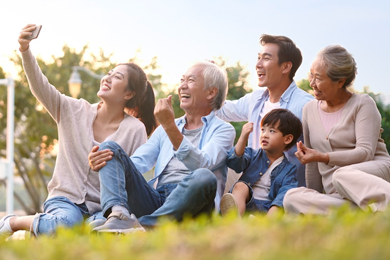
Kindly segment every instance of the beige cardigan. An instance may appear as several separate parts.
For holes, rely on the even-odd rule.
[[[100,203],[100,185],[99,176],[97,172],[91,170],[88,163],[88,155],[93,146],[94,135],[92,126],[97,114],[98,104],[91,104],[83,99],[75,99],[62,94],[53,86],[49,83],[47,79],[42,73],[35,59],[30,50],[25,51],[27,52],[22,52],[23,65],[32,93],[42,104],[50,114],[57,124],[58,128],[59,149],[52,178],[48,185],[48,199],[58,196],[64,196],[76,204],[80,204],[85,202],[91,214],[101,210]],[[126,115],[115,133],[108,138],[116,142],[130,155],[141,145],[146,142],[147,136],[145,128],[142,122],[132,116]],[[58,112],[60,115],[60,122],[57,118]]]
[[[381,117],[379,112],[373,99],[366,94],[355,94],[355,92],[345,105],[340,119],[327,134],[320,118],[318,110],[318,100],[313,100],[307,103],[303,110],[303,129],[305,145],[320,152],[329,154],[329,163],[310,163],[306,165],[306,183],[308,188],[314,189],[320,192],[324,190],[328,195],[336,192],[332,183],[332,175],[338,168],[362,162],[373,161],[383,161],[390,166],[390,157],[387,151],[386,146],[381,136]]]

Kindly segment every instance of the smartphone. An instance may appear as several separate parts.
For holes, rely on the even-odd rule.
[[[36,39],[38,36],[42,27],[42,25],[38,25],[35,27],[37,28],[32,31],[32,33],[31,31],[32,35],[27,37],[26,39]]]

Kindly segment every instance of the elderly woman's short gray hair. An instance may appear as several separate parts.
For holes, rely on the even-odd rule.
[[[357,68],[356,63],[354,59],[350,53],[343,47],[339,45],[332,45],[326,47],[319,52],[317,56],[320,60],[327,68],[327,75],[332,81],[336,81],[343,78],[347,78],[343,86],[345,88],[352,84],[354,80],[357,73]]]

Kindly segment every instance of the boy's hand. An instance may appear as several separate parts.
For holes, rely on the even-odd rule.
[[[251,122],[249,122],[244,125],[243,125],[241,133],[241,137],[246,139],[247,140],[249,136],[249,135],[253,130],[253,123]]]
[[[249,122],[244,125],[243,125],[240,137],[234,149],[237,156],[242,156],[245,150],[245,147],[249,137],[249,135],[253,130],[253,123]]]

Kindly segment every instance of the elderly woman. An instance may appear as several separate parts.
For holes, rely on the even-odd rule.
[[[315,99],[307,103],[303,111],[303,129],[305,145],[299,141],[296,155],[302,164],[306,164],[306,176],[307,188],[302,187],[289,190],[285,196],[284,205],[286,213],[319,214],[327,214],[333,208],[348,204],[359,207],[364,210],[381,211],[385,210],[390,200],[390,158],[384,142],[381,138],[381,117],[373,99],[366,94],[358,94],[348,91],[347,87],[353,82],[357,70],[355,61],[351,54],[344,48],[338,45],[326,47],[318,54],[310,69],[310,86],[313,88]]]

